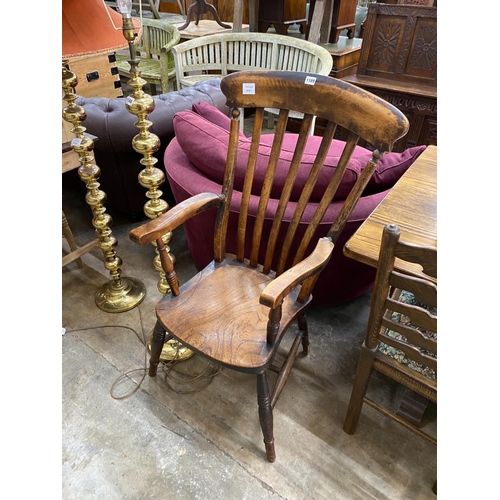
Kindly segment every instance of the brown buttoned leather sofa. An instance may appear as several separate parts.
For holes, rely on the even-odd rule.
[[[132,138],[140,132],[134,125],[138,119],[125,108],[126,98],[89,98],[79,97],[76,102],[85,108],[86,118],[82,123],[88,133],[97,137],[94,146],[95,163],[101,170],[99,181],[100,187],[106,194],[105,207],[110,214],[122,213],[131,221],[144,219],[143,206],[148,201],[145,195],[147,190],[138,183],[138,173],[145,168],[139,161],[144,157],[132,148]],[[162,146],[154,155],[158,160],[156,166],[165,172],[164,155],[166,147],[174,137],[173,118],[175,113],[185,110],[191,110],[193,105],[204,101],[227,113],[224,96],[220,90],[220,79],[211,79],[199,83],[189,88],[154,96],[155,110],[147,117],[153,124],[148,130],[158,136]],[[85,184],[80,179],[76,169],[63,175],[63,185],[84,196],[86,192]],[[171,205],[175,203],[168,181],[167,180],[159,187],[163,193],[162,197]]]

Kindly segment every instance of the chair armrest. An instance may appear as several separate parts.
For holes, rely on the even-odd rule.
[[[286,295],[298,285],[307,279],[316,276],[325,267],[329,260],[334,247],[334,244],[331,239],[327,237],[323,237],[318,242],[313,252],[305,259],[298,263],[275,279],[265,287],[260,296],[260,303],[273,309],[280,305]]]
[[[173,230],[190,218],[203,211],[212,208],[218,207],[223,196],[210,193],[201,193],[183,201],[155,219],[140,226],[130,231],[129,238],[136,243],[143,245],[155,241],[160,238],[165,234]]]
[[[159,49],[163,52],[168,53],[172,48],[172,47],[177,45],[180,41],[180,32],[176,29],[172,34],[172,39]]]

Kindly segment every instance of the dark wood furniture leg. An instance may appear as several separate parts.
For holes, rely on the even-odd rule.
[[[421,424],[424,414],[429,402],[428,399],[407,388],[396,413],[403,418],[417,426]]]
[[[306,355],[310,352],[310,345],[308,333],[308,327],[306,315],[304,314],[298,318],[298,327],[299,329],[302,333],[302,344],[303,350]]]
[[[154,328],[153,333],[151,344],[151,352],[149,372],[149,376],[155,377],[157,373],[157,368],[159,363],[162,350],[164,343],[166,339],[166,333],[159,321],[157,321]]]
[[[348,434],[352,435],[356,430],[359,420],[364,401],[364,399],[370,379],[375,355],[375,351],[367,347],[363,344],[361,348],[360,359],[358,364],[355,382],[348,407],[343,429]]]
[[[259,0],[249,0],[248,6],[249,8],[249,31],[252,32],[256,32],[260,31],[258,25]]]
[[[192,13],[196,13],[196,20],[195,24],[199,25],[200,15],[209,12],[212,14],[216,22],[222,27],[226,29],[231,29],[231,25],[226,24],[221,21],[217,11],[213,5],[209,4],[204,0],[196,0],[189,8],[187,12],[187,16],[185,24],[177,29],[182,30],[188,27],[191,21],[191,17]]]
[[[270,394],[266,373],[264,373],[257,375],[257,390],[259,414],[259,418],[263,434],[267,458],[269,462],[274,462],[276,458],[273,431],[273,418]]]
[[[62,211],[62,235],[67,241],[71,251],[73,252],[79,249],[75,240],[66,217],[64,211]],[[83,262],[80,256],[75,259],[79,268],[83,268]]]
[[[266,33],[271,25],[271,23],[267,22],[263,22],[259,21],[258,24],[258,32],[265,33]]]

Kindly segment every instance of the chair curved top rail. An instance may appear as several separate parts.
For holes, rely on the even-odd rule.
[[[374,147],[382,152],[390,151],[395,141],[407,133],[409,125],[406,116],[394,106],[370,92],[338,79],[323,75],[315,75],[315,80],[311,86],[322,87],[322,93],[314,92],[307,93],[309,73],[284,71],[270,71],[266,73],[269,78],[265,95],[259,92],[259,85],[261,78],[260,71],[244,71],[225,76],[221,82],[221,88],[227,99],[227,104],[230,108],[261,107],[284,108],[298,94],[305,94],[305,98],[294,102],[295,111],[320,117],[333,122],[369,141]],[[256,85],[254,94],[242,92],[243,84]],[[325,99],[330,104],[325,107]]]
[[[168,51],[180,42],[180,33],[176,26],[164,21],[155,19],[143,18],[142,21],[142,25],[143,33],[141,39],[137,42],[137,46],[145,48],[150,54],[153,53],[158,54],[163,51],[163,52]]]

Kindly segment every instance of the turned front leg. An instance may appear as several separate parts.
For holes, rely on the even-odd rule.
[[[153,331],[153,334],[151,344],[151,352],[149,372],[149,377],[155,377],[157,373],[157,369],[160,359],[161,354],[166,337],[166,333],[163,327],[159,321],[157,321]]]
[[[271,402],[266,374],[264,373],[257,376],[257,390],[258,396],[259,418],[264,438],[267,458],[269,462],[274,462],[276,457],[275,452],[273,429],[273,418]]]

